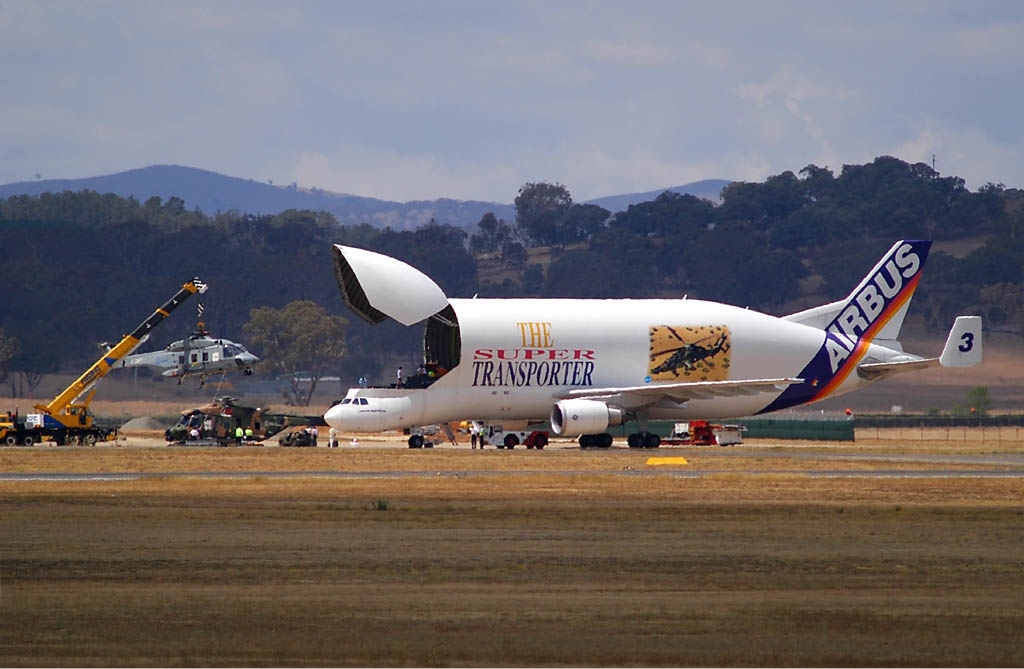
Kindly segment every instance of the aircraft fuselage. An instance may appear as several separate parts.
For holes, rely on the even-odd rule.
[[[825,331],[733,306],[697,300],[450,299],[458,320],[462,344],[459,364],[427,388],[353,388],[346,399],[362,398],[330,409],[330,422],[352,431],[379,431],[450,420],[453,415],[491,420],[547,419],[559,391],[591,387],[641,386],[662,382],[776,378],[792,376],[806,367],[825,344]],[[755,414],[769,406],[782,391],[768,393],[674,403],[647,408],[649,418],[715,418]],[[806,379],[801,401],[812,401],[825,379]],[[873,344],[865,354],[883,361],[899,353]],[[831,395],[858,387],[860,378],[853,373]]]

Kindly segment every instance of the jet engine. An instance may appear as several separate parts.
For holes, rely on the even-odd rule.
[[[610,406],[601,401],[581,399],[560,400],[552,409],[550,419],[553,431],[556,435],[567,436],[603,433],[609,426],[620,425],[625,421],[625,413],[621,408]]]

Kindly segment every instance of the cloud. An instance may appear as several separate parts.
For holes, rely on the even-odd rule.
[[[993,1],[981,13],[972,5],[910,1],[893,5],[792,2],[783,13],[777,5],[749,1],[521,2],[504,5],[457,0],[430,3],[199,1],[160,4],[107,0],[81,5],[41,0],[30,3],[5,2],[0,17],[0,55],[9,66],[0,107],[0,183],[27,178],[36,171],[52,177],[86,176],[154,164],[185,164],[243,177],[401,200],[443,197],[510,201],[525,181],[558,181],[579,200],[617,193],[653,190],[707,177],[758,180],[812,163],[836,169],[887,154],[914,161],[936,156],[940,170],[979,185],[991,180],[1024,187],[1024,95],[1014,84],[1024,76],[1024,5]]]

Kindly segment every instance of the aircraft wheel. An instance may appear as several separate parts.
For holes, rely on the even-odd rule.
[[[640,448],[644,447],[644,441],[642,433],[633,433],[627,436],[627,443],[629,448]]]
[[[515,446],[519,444],[519,440],[517,436],[513,434],[509,434],[504,437],[504,444],[507,449],[514,449]]]
[[[35,443],[35,439],[33,435],[26,435],[23,439],[23,446],[31,446]]]
[[[420,435],[413,435],[409,437],[408,442],[409,448],[418,449],[423,447],[424,438]]]
[[[597,435],[596,442],[598,447],[603,449],[610,448],[613,443],[613,436],[608,433],[602,433]]]
[[[661,440],[659,435],[652,433],[646,433],[644,437],[644,447],[647,448],[651,448],[651,449],[660,447]]]
[[[593,436],[584,434],[579,436],[578,441],[581,449],[588,449],[594,446],[593,440]]]

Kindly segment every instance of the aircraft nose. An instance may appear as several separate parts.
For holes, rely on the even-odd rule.
[[[323,416],[328,425],[337,429],[344,429],[346,406],[341,404],[337,404],[328,409]]]

